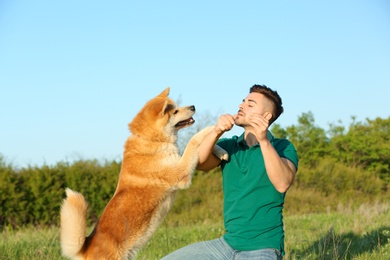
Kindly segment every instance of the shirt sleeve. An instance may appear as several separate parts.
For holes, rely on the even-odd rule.
[[[289,141],[285,139],[282,139],[281,141],[280,139],[276,145],[274,145],[275,150],[276,150],[280,157],[285,158],[289,160],[295,165],[296,169],[298,169],[298,162],[299,160],[297,152],[293,144]]]

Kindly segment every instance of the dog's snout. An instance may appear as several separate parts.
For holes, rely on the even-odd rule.
[[[193,105],[189,107],[190,110],[195,112],[195,110],[196,110],[194,105]]]

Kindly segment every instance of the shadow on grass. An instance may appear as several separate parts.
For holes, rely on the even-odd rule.
[[[379,250],[388,244],[390,244],[390,226],[385,226],[368,232],[363,235],[358,235],[351,232],[339,234],[336,234],[332,227],[322,238],[321,238],[314,242],[308,247],[301,249],[295,249],[291,250],[290,255],[293,259],[334,259],[354,259],[358,256],[365,253],[371,254],[376,252],[380,255]]]

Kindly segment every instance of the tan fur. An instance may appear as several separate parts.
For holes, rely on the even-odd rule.
[[[87,203],[82,195],[69,189],[65,189],[67,197],[64,201],[61,210],[61,243],[63,255],[73,259],[132,259],[149,239],[168,212],[173,202],[176,190],[190,187],[193,172],[198,162],[197,148],[204,137],[214,127],[208,127],[193,136],[181,156],[176,143],[178,130],[194,122],[191,119],[187,125],[175,125],[180,121],[190,119],[195,111],[194,107],[177,107],[173,101],[168,98],[169,87],[159,95],[147,103],[128,126],[132,134],[127,140],[124,147],[122,166],[115,194],[107,205],[94,229],[90,235],[86,238],[86,225]],[[223,153],[219,151],[218,155],[224,157]]]

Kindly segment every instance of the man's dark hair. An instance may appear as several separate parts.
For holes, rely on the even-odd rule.
[[[264,85],[260,85],[254,84],[250,89],[250,93],[254,92],[262,94],[267,98],[274,104],[275,108],[275,114],[270,121],[273,122],[283,113],[284,109],[282,105],[282,100],[278,93]]]

